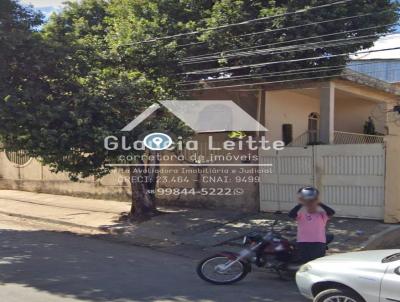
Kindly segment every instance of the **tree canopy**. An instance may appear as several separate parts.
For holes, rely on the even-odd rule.
[[[39,33],[37,31],[38,26],[42,25],[42,16],[31,9],[18,5],[15,1],[3,0],[0,3],[0,118],[1,130],[0,137],[3,136],[2,141],[6,143],[11,136],[23,136],[26,132],[24,122],[31,118],[30,114],[33,110],[30,106],[37,100],[46,98],[46,94],[43,94],[41,89],[45,84],[41,79],[41,75],[45,68],[45,62],[41,61],[41,56],[43,49]]]
[[[185,61],[192,64],[185,65],[188,71],[210,69],[215,71],[210,72],[187,75],[189,80],[211,77],[232,76],[253,75],[308,68],[342,66],[348,61],[349,56],[339,54],[350,54],[360,50],[370,48],[381,35],[393,31],[398,20],[398,2],[389,0],[367,1],[362,0],[350,1],[285,0],[281,1],[269,0],[248,1],[244,0],[233,1],[227,0],[221,0],[215,2],[210,11],[205,26],[210,29],[228,24],[241,24],[206,32],[197,36],[197,40],[204,43],[193,45],[191,51],[191,59]],[[297,77],[287,74],[281,77],[274,77],[269,80],[292,79]],[[311,76],[333,74],[321,71]],[[261,18],[260,22],[240,23]],[[324,57],[320,59],[304,60],[304,58]],[[246,68],[236,68],[236,67],[252,65]],[[216,55],[211,58],[209,54]],[[306,77],[303,73],[300,77]]]

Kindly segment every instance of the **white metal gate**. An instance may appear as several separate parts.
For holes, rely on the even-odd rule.
[[[262,211],[278,211],[276,210],[286,211],[293,207],[296,193],[299,187],[313,184],[313,179],[314,175],[313,168],[313,155],[312,148],[292,147],[281,151],[261,151],[260,156],[260,163],[268,164],[272,164],[272,174],[262,174],[260,178],[260,199]]]
[[[260,191],[261,211],[288,211],[295,205],[296,193],[299,187],[307,185],[313,185],[319,188],[321,192],[321,199],[334,207],[337,212],[338,216],[379,219],[383,219],[384,207],[385,149],[383,144],[373,144],[359,145],[328,145],[286,148],[282,151],[260,151],[260,163],[272,163],[273,174],[261,174]]]

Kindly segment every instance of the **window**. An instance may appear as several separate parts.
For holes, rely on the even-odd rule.
[[[398,261],[400,260],[400,253],[396,253],[396,254],[391,255],[387,257],[382,260],[382,263],[389,263],[393,262]]]

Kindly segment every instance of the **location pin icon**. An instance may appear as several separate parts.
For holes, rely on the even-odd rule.
[[[167,135],[163,133],[151,133],[146,136],[143,140],[144,146],[151,150],[156,150],[160,151],[168,149],[173,143],[172,138]]]
[[[161,147],[161,145],[163,141],[163,139],[159,137],[156,137],[152,139],[152,141],[156,146],[159,150]]]

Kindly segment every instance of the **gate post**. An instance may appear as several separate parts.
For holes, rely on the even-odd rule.
[[[385,180],[385,202],[384,221],[387,223],[400,223],[400,165],[399,161],[400,147],[400,135],[396,133],[385,137],[386,149],[386,157]],[[400,129],[390,129],[395,131],[400,133]]]

